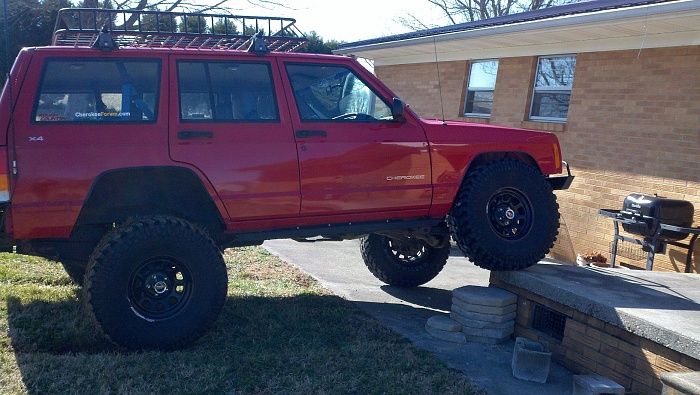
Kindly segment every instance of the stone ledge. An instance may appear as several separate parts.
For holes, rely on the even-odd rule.
[[[643,271],[618,271],[609,269],[552,264],[543,262],[525,270],[510,272],[491,272],[491,282],[497,286],[500,281],[526,290],[620,328],[626,331],[696,359],[700,359],[700,275],[695,274]]]
[[[661,380],[663,384],[663,388],[662,395],[700,395],[700,372],[675,372],[671,373],[661,373]]]

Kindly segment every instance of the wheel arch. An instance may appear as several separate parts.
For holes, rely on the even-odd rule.
[[[87,225],[111,223],[121,223],[132,217],[151,215],[172,215],[197,224],[207,230],[213,239],[219,243],[223,241],[223,232],[225,228],[225,222],[214,200],[199,176],[192,170],[181,167],[168,166],[170,167],[147,167],[116,169],[100,174],[95,180],[86,198],[75,225]]]
[[[462,183],[467,174],[475,168],[483,164],[494,160],[508,158],[517,160],[529,165],[541,172],[541,170],[537,162],[529,153],[520,151],[495,151],[491,152],[484,152],[477,155],[473,158],[466,170],[462,178]]]

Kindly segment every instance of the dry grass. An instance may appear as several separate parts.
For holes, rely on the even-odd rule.
[[[243,394],[251,393],[274,394],[473,394],[470,382],[461,374],[446,367],[432,356],[382,326],[346,301],[331,294],[314,280],[259,248],[227,250],[225,256],[229,272],[229,296],[223,312],[214,329],[197,343],[181,351],[131,353],[122,351],[103,339],[82,307],[82,290],[71,283],[59,265],[39,259],[0,253],[0,394]]]

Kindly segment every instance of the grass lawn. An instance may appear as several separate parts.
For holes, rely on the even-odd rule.
[[[229,275],[228,300],[220,317],[212,331],[189,348],[174,352],[125,352],[103,339],[83,305],[82,289],[72,283],[59,264],[38,258],[0,253],[0,394],[248,394],[477,394],[467,378],[380,324],[348,302],[330,293],[314,280],[260,248],[228,249],[225,254]]]

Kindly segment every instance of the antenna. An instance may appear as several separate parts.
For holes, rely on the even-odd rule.
[[[435,57],[435,61],[437,72],[439,92],[442,117],[442,124],[446,126],[444,107],[442,90],[441,86],[441,82],[439,66],[437,51],[436,44],[436,39],[434,35],[433,37],[434,51]]]

